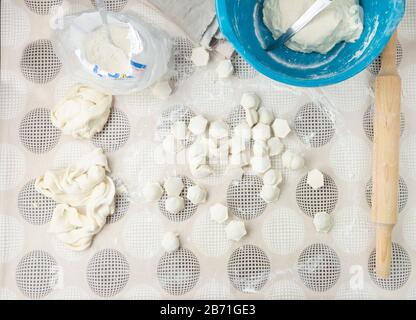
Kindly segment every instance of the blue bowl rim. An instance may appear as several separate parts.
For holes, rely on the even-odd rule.
[[[236,37],[228,19],[221,17],[220,12],[225,12],[225,8],[227,0],[215,0],[216,6],[217,18],[221,31],[239,54],[252,66],[258,71],[264,75],[272,79],[292,86],[303,87],[317,87],[333,85],[344,81],[351,78],[364,70],[381,54],[404,15],[405,11],[404,9],[400,17],[398,17],[396,25],[391,29],[391,33],[387,34],[370,52],[367,57],[347,71],[335,75],[329,78],[315,79],[296,79],[283,75],[279,75],[277,80],[276,73],[264,67],[249,53],[245,50]],[[405,8],[406,0],[402,0]]]

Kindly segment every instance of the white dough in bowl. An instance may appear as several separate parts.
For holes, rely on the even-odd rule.
[[[305,28],[300,31],[290,40],[285,44],[291,49],[296,51],[308,53],[313,52],[324,54],[328,52],[337,44],[342,41],[351,42],[355,42],[360,36],[363,30],[363,25],[360,13],[360,7],[357,0],[333,0],[331,4],[308,24]],[[275,39],[288,30],[293,24],[299,18],[314,4],[315,0],[264,0],[263,21],[272,33]]]
[[[90,87],[83,85],[76,85],[71,90],[67,97],[63,98],[55,107],[51,112],[51,120],[54,126],[62,130],[63,134],[67,134],[79,139],[90,139],[93,135],[102,130],[108,119],[111,110],[112,102],[112,95],[109,95]]]

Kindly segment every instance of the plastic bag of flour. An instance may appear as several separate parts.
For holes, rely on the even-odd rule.
[[[67,16],[63,18],[63,27],[56,32],[57,51],[59,56],[64,64],[77,80],[93,86],[97,86],[109,93],[116,95],[128,94],[145,89],[159,80],[168,72],[172,45],[165,33],[146,24],[136,17],[123,14],[108,12],[108,29],[103,25],[99,12],[93,12],[84,12],[75,16]]]

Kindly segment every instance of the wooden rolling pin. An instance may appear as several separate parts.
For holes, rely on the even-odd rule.
[[[397,72],[396,59],[397,32],[391,38],[382,55],[381,60],[381,69],[375,84],[375,103],[374,126],[373,167],[373,186],[372,219],[376,227],[376,268],[377,276],[384,278],[389,278],[392,254],[392,230],[397,221],[398,209],[398,194],[400,146],[400,118],[401,96],[401,79]]]

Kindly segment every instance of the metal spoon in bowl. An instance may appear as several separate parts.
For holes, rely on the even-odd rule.
[[[332,0],[317,0],[294,24],[274,42],[269,45],[265,50],[267,51],[271,51],[285,44],[289,40],[298,32],[301,30],[308,24],[321,12],[331,4]]]

